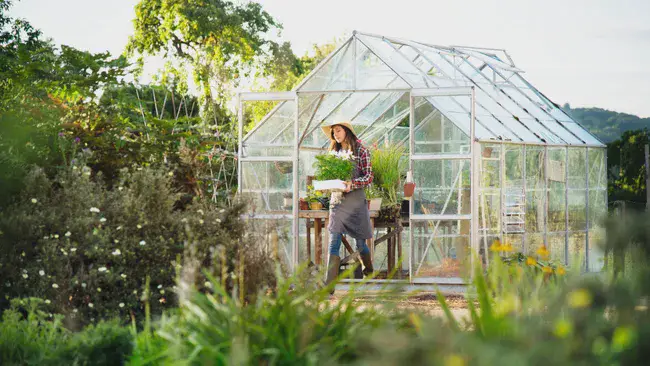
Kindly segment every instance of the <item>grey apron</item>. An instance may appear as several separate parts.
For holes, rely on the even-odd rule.
[[[363,189],[355,189],[347,193],[343,193],[343,197],[342,202],[334,206],[330,206],[330,214],[328,230],[333,233],[342,233],[350,236],[356,239],[372,239],[372,232],[370,222],[370,216],[366,199],[365,193]],[[361,172],[357,163],[353,175],[353,179],[359,178]]]

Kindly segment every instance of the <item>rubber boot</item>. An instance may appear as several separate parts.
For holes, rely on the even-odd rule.
[[[374,271],[374,270],[371,257],[370,252],[368,252],[364,254],[360,254],[360,258],[364,268],[363,269],[363,275],[367,277],[371,275]]]
[[[328,261],[328,270],[326,276],[325,284],[326,286],[333,282],[338,276],[339,272],[340,264],[341,260],[339,256],[330,254]],[[334,293],[334,289],[331,289],[330,295]]]

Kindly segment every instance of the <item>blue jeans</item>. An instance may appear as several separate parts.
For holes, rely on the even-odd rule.
[[[332,255],[340,256],[340,247],[342,243],[342,233],[330,233],[329,253]],[[369,253],[369,249],[367,245],[365,239],[355,239],[356,241],[357,250],[360,254],[364,254]]]

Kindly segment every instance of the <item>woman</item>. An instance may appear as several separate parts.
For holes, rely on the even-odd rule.
[[[331,141],[330,150],[338,151],[345,150],[352,151],[356,164],[351,181],[345,181],[346,187],[342,201],[338,204],[330,207],[330,219],[328,229],[330,236],[328,267],[326,283],[331,283],[338,275],[340,264],[340,249],[343,233],[356,239],[356,245],[364,268],[363,273],[367,276],[373,272],[373,267],[370,252],[365,240],[372,238],[369,212],[364,190],[363,188],[371,184],[373,177],[369,151],[365,148],[355,134],[350,122],[340,122],[321,128]]]

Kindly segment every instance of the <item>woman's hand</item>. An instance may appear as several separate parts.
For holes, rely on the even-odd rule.
[[[352,182],[350,181],[346,181],[344,182],[346,186],[345,193],[346,191],[346,193],[351,191],[352,187]]]

